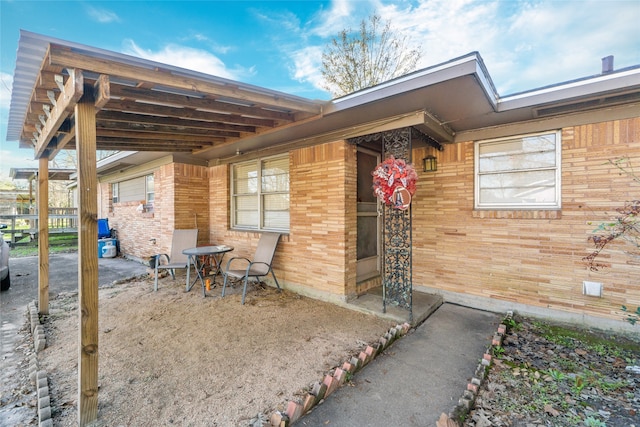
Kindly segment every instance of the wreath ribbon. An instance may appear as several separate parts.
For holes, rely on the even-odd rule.
[[[387,205],[393,206],[399,209],[407,209],[411,198],[414,194],[416,190],[417,174],[413,166],[400,159],[396,159],[392,156],[382,162],[372,171],[373,181],[373,191],[375,196],[381,201]],[[405,197],[397,197],[402,193]]]

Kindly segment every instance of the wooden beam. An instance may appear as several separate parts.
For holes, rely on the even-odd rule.
[[[43,127],[42,132],[38,135],[35,151],[35,157],[39,158],[43,156],[49,142],[54,136],[60,126],[71,113],[76,103],[81,97],[83,93],[83,76],[81,70],[69,70],[70,75],[60,94],[57,99],[55,104],[51,109],[50,115],[47,120],[47,125]]]
[[[38,285],[38,306],[39,314],[45,315],[49,313],[49,244],[48,221],[48,197],[49,193],[48,188],[49,177],[48,162],[48,158],[39,158],[37,202],[38,214],[38,258],[39,262]]]
[[[175,133],[153,133],[127,130],[111,129],[102,129],[98,123],[97,135],[99,140],[101,137],[108,138],[119,138],[121,139],[126,138],[143,139],[161,141],[167,141],[165,140],[175,141],[177,138]],[[206,135],[197,136],[191,135],[183,139],[194,142],[211,143],[222,142],[226,139],[223,137],[214,137]]]
[[[156,111],[152,112],[147,110],[141,109],[137,111],[143,113],[147,112],[155,115],[139,114],[129,111],[134,111],[135,106],[121,108],[125,112],[119,111],[101,111],[98,117],[98,121],[115,121],[133,123],[147,123],[170,126],[207,129],[224,130],[239,132],[253,133],[256,132],[256,122],[252,125],[246,125],[232,124],[232,119],[230,115],[226,117],[227,122],[215,121],[213,117],[204,120],[192,118],[198,114],[193,114],[183,109],[173,109],[171,113],[163,114]],[[263,122],[260,126],[267,127],[273,127],[274,123],[271,121],[252,119],[246,121]],[[109,103],[108,108],[113,108],[113,103]],[[207,113],[199,112],[205,118]],[[183,114],[182,118],[179,113]]]
[[[180,108],[123,100],[111,100],[104,110],[114,110],[126,113],[143,113],[144,115],[165,116],[168,118],[183,119],[193,122],[201,121],[207,123],[218,123],[229,126],[234,125],[246,127],[275,127],[275,120],[269,119],[259,118],[260,112],[256,111],[252,117],[247,117],[234,114],[224,114],[205,111],[201,111],[190,108]]]
[[[53,159],[63,148],[74,150],[76,149],[75,143],[71,144],[75,137],[75,119],[71,116],[61,124],[58,135],[56,137],[56,143],[51,147],[50,156]],[[94,84],[93,91],[95,101],[95,105],[98,110],[108,102],[110,98],[110,85],[108,76],[101,75]]]
[[[125,100],[147,102],[162,105],[195,109],[217,113],[232,114],[243,116],[259,117],[284,122],[292,122],[296,119],[293,114],[254,106],[249,106],[220,101],[206,97],[203,98],[199,97],[174,94],[158,90],[152,90],[119,85],[113,85],[111,96]]]
[[[100,120],[98,124],[99,129],[107,129],[125,131],[147,132],[156,133],[156,132],[175,135],[176,140],[181,138],[188,139],[188,135],[216,137],[238,137],[242,134],[239,132],[212,130],[200,128],[191,128],[183,126],[179,126],[175,125],[169,126],[159,124],[127,122],[118,122],[104,121]]]
[[[193,142],[182,140],[162,140],[160,141],[144,139],[136,139],[108,138],[98,137],[97,140],[100,149],[105,150],[104,146],[116,147],[120,150],[127,151],[134,151],[138,150],[143,151],[179,151],[186,152],[214,145],[210,142],[205,143],[201,142]]]
[[[119,63],[109,59],[90,57],[52,44],[49,53],[49,65],[84,69],[103,74],[141,81],[151,82],[155,84],[198,93],[211,94],[241,100],[255,104],[261,104],[295,112],[300,111],[316,115],[321,113],[322,109],[320,104],[306,100],[292,97],[282,94],[265,93],[257,90],[244,89],[222,81],[218,82],[197,79],[193,77],[182,75],[176,75],[163,70],[144,68],[130,64]]]
[[[92,86],[86,86],[83,91],[84,95],[75,106],[75,121],[78,173],[78,252],[79,318],[78,413],[80,426],[90,425],[97,420],[98,406],[98,266],[97,243],[97,179],[96,156],[96,110]]]
[[[110,83],[109,76],[105,75],[100,75],[98,79],[94,85],[94,91],[95,105],[98,110],[102,109],[107,103],[110,99]]]

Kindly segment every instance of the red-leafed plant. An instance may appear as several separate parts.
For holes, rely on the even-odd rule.
[[[595,246],[595,250],[582,259],[587,262],[588,268],[593,271],[597,271],[609,265],[597,262],[597,259],[600,254],[611,242],[622,239],[633,248],[627,252],[630,257],[640,257],[640,200],[626,201],[623,206],[616,209],[617,215],[610,221],[600,223],[589,238]],[[613,166],[618,170],[620,174],[624,174],[631,178],[635,183],[640,183],[640,178],[637,173],[633,170],[630,159],[625,157],[615,160],[609,160],[609,164]],[[636,324],[640,319],[640,306],[634,311],[623,305],[621,310],[625,312],[625,319],[632,324]]]

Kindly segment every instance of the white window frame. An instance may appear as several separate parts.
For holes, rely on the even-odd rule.
[[[150,174],[145,176],[145,197],[146,205],[145,207],[148,212],[153,210],[154,206],[155,194],[155,185],[154,181],[155,179],[154,174]]]
[[[277,231],[284,232],[288,232],[290,227],[290,199],[287,208],[288,215],[287,226],[280,228],[268,227],[264,225],[265,211],[264,202],[264,196],[268,195],[285,194],[290,197],[290,167],[288,154],[282,155],[260,158],[245,162],[230,164],[231,201],[231,209],[230,213],[231,219],[231,228],[241,230]],[[286,160],[287,164],[287,187],[286,191],[272,192],[263,192],[262,186],[263,176],[262,177],[264,163],[273,160]],[[239,197],[246,197],[252,196],[257,198],[256,208],[258,217],[258,224],[254,225],[237,224],[237,204],[236,202]],[[248,166],[255,165],[257,189],[256,193],[250,193],[242,194],[238,193],[235,184],[236,180],[234,174],[237,167]]]
[[[479,210],[483,209],[504,210],[548,210],[561,208],[561,151],[562,147],[561,134],[559,130],[548,131],[479,141],[474,144],[474,169],[475,185],[474,208]],[[555,138],[555,165],[529,165],[520,168],[516,167],[512,169],[499,171],[497,170],[481,171],[480,159],[481,161],[480,152],[481,148],[490,144],[498,145],[521,141],[542,136],[551,136],[552,134]],[[539,201],[541,202],[523,200],[520,202],[490,202],[482,200],[482,194],[481,179],[483,176],[500,175],[508,175],[513,173],[526,174],[533,174],[546,171],[554,173],[554,195],[553,200]],[[534,155],[543,152],[541,151],[523,153],[519,153],[514,150],[514,154]]]
[[[112,203],[115,204],[123,202],[137,202],[144,198],[145,202],[145,208],[147,212],[152,212],[154,207],[155,192],[154,175],[153,173],[135,177],[134,177],[111,183],[112,189]],[[136,180],[135,192],[131,191],[130,186],[123,196],[121,187],[122,183],[130,183]],[[151,180],[154,185],[150,186],[150,180]]]
[[[115,204],[119,202],[119,182],[116,182],[111,184],[112,194],[112,203]]]

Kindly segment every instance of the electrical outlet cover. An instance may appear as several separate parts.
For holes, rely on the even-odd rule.
[[[589,296],[601,297],[602,295],[603,284],[600,282],[587,281],[583,281],[583,294]]]

